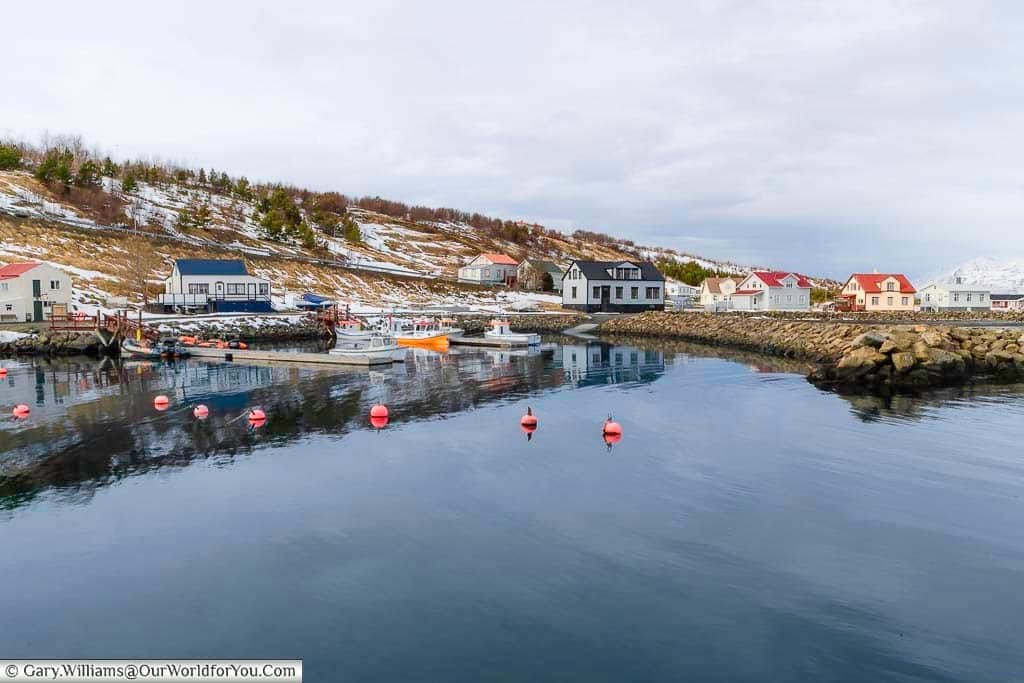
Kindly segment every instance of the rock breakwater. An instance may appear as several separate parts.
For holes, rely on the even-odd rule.
[[[808,377],[816,382],[875,390],[913,389],[960,384],[981,377],[1007,381],[1024,381],[1024,328],[983,328],[912,325],[872,325],[842,322],[787,320],[783,318],[704,314],[652,312],[606,322],[601,327],[601,332],[674,338],[714,345],[720,345],[773,355],[810,361],[813,365]]]

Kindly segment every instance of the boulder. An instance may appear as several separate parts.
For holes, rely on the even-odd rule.
[[[916,359],[913,353],[907,352],[900,352],[892,355],[892,362],[896,371],[900,373],[906,372],[913,368],[916,362]]]
[[[940,347],[944,344],[945,340],[942,334],[935,330],[930,330],[920,335],[920,340],[929,347],[935,348]]]
[[[890,336],[877,330],[870,330],[855,338],[851,344],[851,349],[858,349],[867,346],[867,347],[880,348],[887,339]]]

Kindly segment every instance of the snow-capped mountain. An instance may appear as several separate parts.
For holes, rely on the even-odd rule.
[[[1024,258],[998,258],[983,256],[974,259],[929,278],[922,279],[920,283],[922,286],[930,283],[955,284],[959,277],[961,283],[967,285],[976,285],[998,294],[1024,293]]]

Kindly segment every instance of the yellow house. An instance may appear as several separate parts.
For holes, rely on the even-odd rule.
[[[917,309],[915,298],[916,290],[904,274],[894,274],[873,273],[869,274],[854,274],[850,276],[843,288],[840,296],[848,300],[850,310],[861,311],[913,311]]]

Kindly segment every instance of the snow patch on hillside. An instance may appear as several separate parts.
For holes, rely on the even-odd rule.
[[[964,285],[976,286],[997,294],[1024,293],[1024,258],[997,258],[989,256],[982,256],[948,269],[929,278],[924,278],[920,281],[925,285],[932,283],[945,284],[955,284],[958,277]]]

